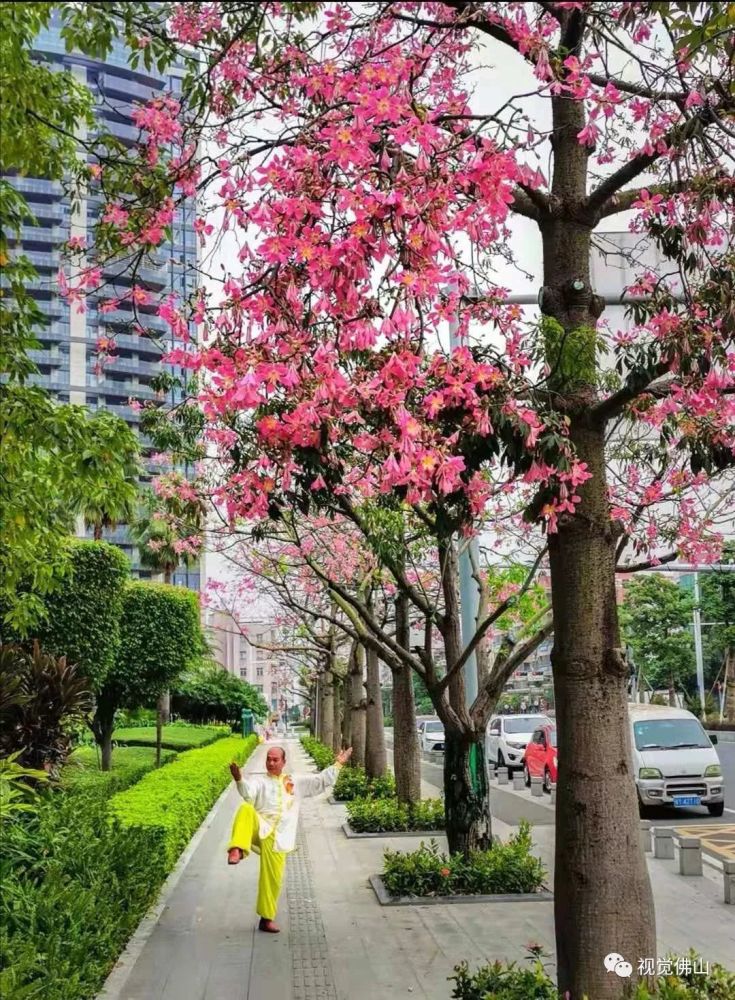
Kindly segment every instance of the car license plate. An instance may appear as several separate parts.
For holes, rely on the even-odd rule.
[[[673,796],[673,802],[675,807],[684,808],[684,807],[699,806],[701,803],[700,796]]]

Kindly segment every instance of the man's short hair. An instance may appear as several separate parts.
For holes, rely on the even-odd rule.
[[[282,753],[282,758],[285,762],[286,758],[286,753],[284,748],[280,746],[275,746],[268,749],[273,750],[278,750]]]

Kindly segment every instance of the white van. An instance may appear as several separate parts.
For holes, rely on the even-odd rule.
[[[706,806],[712,816],[722,816],[724,808],[724,782],[721,765],[714,747],[716,737],[709,737],[696,717],[686,709],[646,704],[628,704],[632,735],[632,751],[640,806],[667,806],[677,808]]]

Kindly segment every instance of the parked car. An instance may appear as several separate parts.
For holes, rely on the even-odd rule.
[[[557,733],[556,728],[553,724],[549,723],[537,728],[533,733],[531,739],[526,747],[523,759],[523,767],[526,786],[530,786],[532,777],[542,777],[544,791],[551,792],[551,784],[557,782]]]
[[[423,724],[428,721],[437,721],[436,716],[432,715],[421,715],[416,717],[417,730],[420,736],[422,730]]]
[[[420,743],[422,751],[434,751],[443,752],[445,748],[445,736],[443,724],[440,719],[432,719],[422,723],[422,727],[420,733]]]
[[[635,777],[641,810],[648,806],[667,806],[678,808],[706,807],[712,816],[722,816],[724,809],[724,782],[721,765],[714,747],[718,737],[708,735],[697,718],[687,710],[673,707],[645,704],[630,704],[628,708],[632,734],[632,747]]]
[[[486,732],[486,756],[488,763],[498,768],[520,769],[523,765],[523,755],[536,727],[551,723],[547,716],[538,714],[521,714],[519,715],[501,715],[491,719]]]

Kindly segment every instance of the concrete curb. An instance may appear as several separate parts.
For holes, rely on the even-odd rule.
[[[444,834],[444,829],[436,830],[396,831],[364,832],[354,832],[348,823],[344,823],[341,828],[345,836],[349,839],[360,839],[406,837],[424,838],[431,837],[440,836]]]
[[[156,899],[142,919],[116,962],[97,996],[95,1000],[120,1000],[127,981],[148,940],[154,931],[159,919],[190,860],[206,832],[211,825],[221,805],[233,786],[228,783],[179,858],[173,869],[163,884]]]
[[[410,906],[460,904],[538,902],[549,902],[553,900],[553,893],[544,890],[536,893],[503,894],[483,895],[462,895],[419,897],[393,897],[389,895],[380,875],[370,875],[369,882],[381,906]]]

